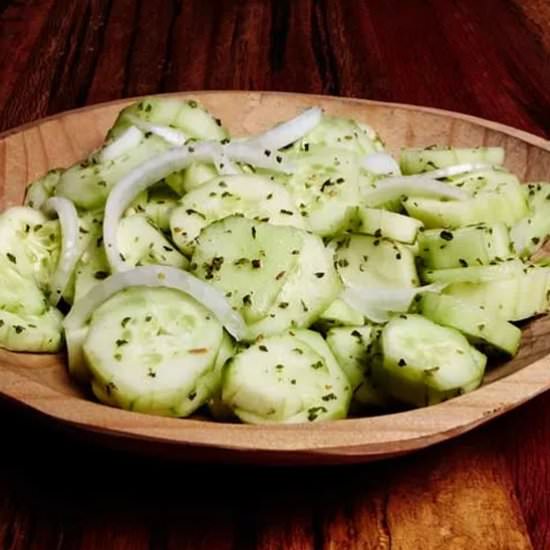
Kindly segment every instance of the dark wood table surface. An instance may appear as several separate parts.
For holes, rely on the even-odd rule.
[[[89,0],[0,0],[0,131],[60,111],[121,97],[182,90],[219,89],[280,90],[332,94],[441,107],[493,119],[546,137],[550,136],[550,1],[544,0]],[[457,440],[405,458],[363,466],[304,469],[253,468],[167,462],[98,447],[0,403],[0,549],[147,549],[313,548],[478,549],[550,548],[550,395],[546,394],[487,426]]]

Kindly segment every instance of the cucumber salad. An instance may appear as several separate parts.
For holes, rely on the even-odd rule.
[[[525,185],[503,167],[505,153],[501,147],[403,149],[397,161],[386,151],[375,130],[362,121],[331,117],[315,106],[261,134],[231,137],[220,121],[194,100],[149,97],[122,110],[101,147],[75,166],[51,171],[28,186],[24,206],[9,208],[0,215],[0,266],[4,283],[0,287],[0,347],[17,352],[54,353],[66,348],[68,369],[103,404],[149,414],[183,417],[199,412],[215,419],[256,423],[306,423],[436,404],[479,387],[489,361],[516,355],[522,334],[515,323],[550,310],[550,260],[541,249],[550,232],[550,183],[532,182]]]

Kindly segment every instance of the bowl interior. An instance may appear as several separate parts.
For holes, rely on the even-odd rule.
[[[292,437],[275,435],[275,442],[261,439],[265,433],[250,427],[233,425],[220,428],[219,424],[188,419],[182,432],[182,420],[149,417],[111,409],[91,402],[85,392],[68,378],[64,355],[48,356],[12,353],[0,350],[0,392],[50,415],[99,431],[104,430],[134,437],[160,438],[200,445],[211,445],[214,432],[207,425],[216,425],[218,430],[247,430],[257,447],[294,449],[337,448],[369,444],[372,453],[382,452],[380,444],[405,438],[413,440],[425,432],[410,429],[423,417],[424,429],[435,433],[453,428],[435,415],[431,421],[417,411],[386,415],[393,425],[371,418],[330,423],[342,428],[305,426],[310,432],[321,434],[311,439],[310,433],[299,427],[291,427]],[[550,173],[550,147],[542,139],[498,125],[470,117],[428,109],[337,98],[289,94],[240,92],[201,92],[180,95],[196,98],[221,119],[234,135],[245,135],[259,131],[296,114],[308,106],[319,105],[332,115],[351,117],[374,126],[391,152],[397,154],[402,147],[433,145],[474,146],[499,145],[506,149],[506,166],[523,181],[547,180]],[[120,109],[129,101],[125,100],[62,114],[0,135],[0,208],[21,204],[26,184],[50,168],[67,166],[83,158],[100,145]],[[524,325],[522,345],[518,356],[513,361],[492,365],[483,384],[490,386],[546,356],[550,351],[550,321],[545,315]],[[440,410],[454,401],[459,409],[469,403],[464,396],[431,408]],[[480,401],[486,411],[496,397],[494,392],[484,394]],[[241,447],[245,441],[226,435],[226,447]],[[379,435],[358,437],[357,429],[379,430]],[[275,427],[268,430],[273,435],[288,432],[288,427]],[[463,412],[473,423],[477,417]],[[292,446],[293,436],[295,442],[300,438],[301,444]]]

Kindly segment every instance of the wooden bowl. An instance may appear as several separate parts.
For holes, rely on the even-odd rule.
[[[64,356],[21,354],[0,351],[0,395],[51,420],[113,445],[196,460],[297,464],[365,462],[410,452],[459,435],[527,401],[550,387],[550,323],[546,316],[532,321],[524,328],[521,350],[515,360],[489,369],[483,386],[476,391],[435,406],[387,415],[322,423],[281,426],[259,426],[218,423],[206,420],[162,418],[115,409],[93,402],[67,375]],[[226,124],[234,135],[257,132],[312,105],[321,105],[329,114],[351,117],[367,122],[379,131],[390,151],[397,153],[403,146],[426,146],[433,144],[463,146],[500,145],[506,149],[506,166],[524,182],[550,178],[550,143],[540,138],[506,126],[469,116],[433,109],[360,100],[294,94],[243,92],[197,92],[179,95],[199,100]],[[50,168],[67,166],[83,158],[101,143],[119,110],[131,101],[124,100],[65,113],[18,128],[0,136],[0,201],[2,207],[21,204],[26,184]]]

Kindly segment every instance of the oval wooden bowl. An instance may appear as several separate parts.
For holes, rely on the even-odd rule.
[[[541,317],[525,326],[520,354],[514,360],[489,370],[483,386],[474,392],[432,407],[380,416],[323,423],[282,426],[257,426],[215,423],[207,420],[162,418],[114,409],[92,401],[67,375],[64,356],[44,356],[0,351],[0,395],[67,427],[85,431],[86,435],[119,446],[192,459],[260,463],[298,464],[364,462],[410,452],[459,435],[519,405],[550,387],[550,323],[548,317]],[[242,92],[198,92],[179,95],[199,100],[226,124],[235,135],[257,132],[312,105],[321,105],[329,114],[352,117],[369,123],[380,132],[390,151],[397,153],[401,147],[440,144],[463,146],[500,145],[507,150],[506,166],[524,181],[550,178],[550,143],[522,131],[473,117],[432,109],[359,100],[294,94]],[[0,136],[0,207],[21,204],[26,184],[50,168],[68,165],[83,158],[99,145],[118,112],[129,99],[69,112],[18,128]]]

